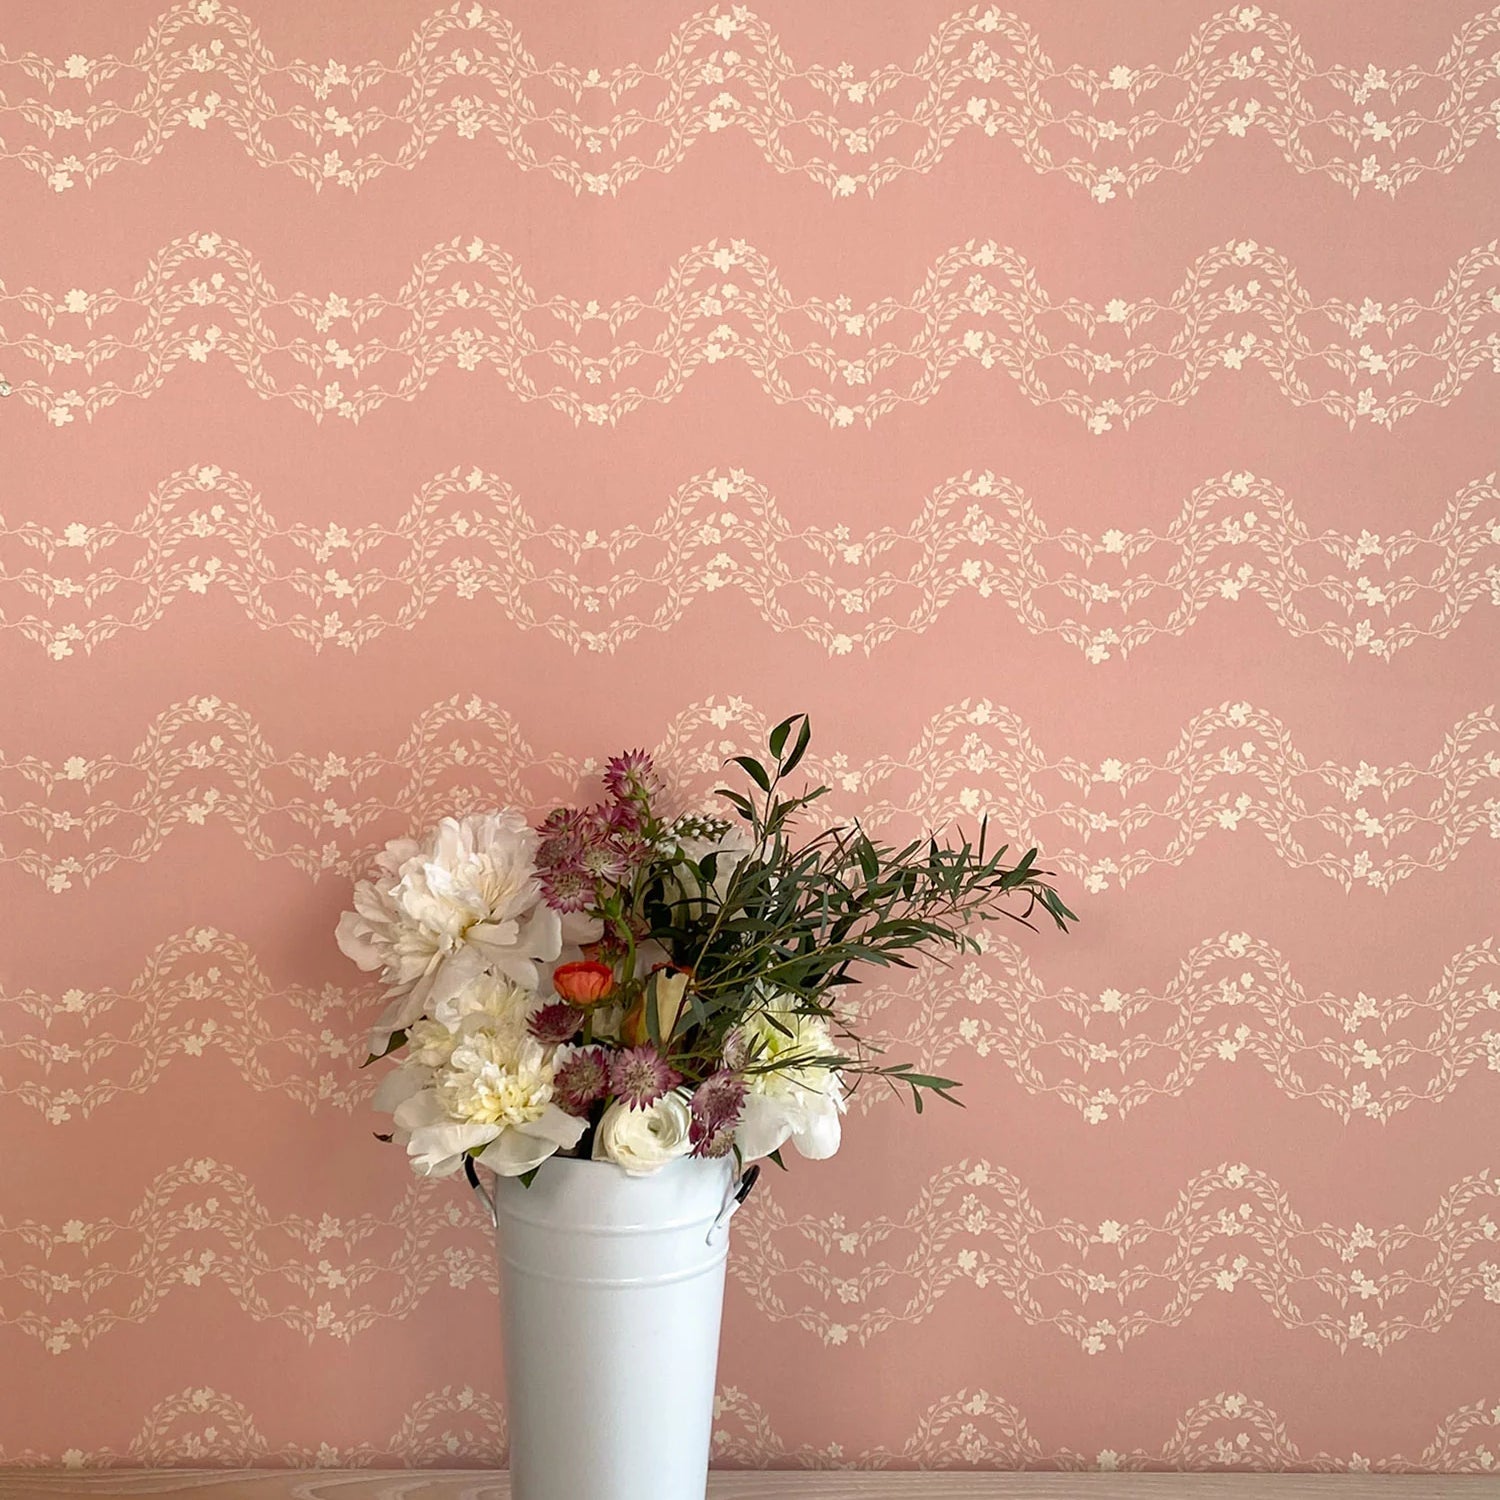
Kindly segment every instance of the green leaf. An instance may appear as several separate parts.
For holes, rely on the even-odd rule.
[[[408,1033],[405,1029],[393,1032],[384,1051],[377,1053],[371,1052],[360,1066],[362,1068],[390,1054],[406,1044]]]
[[[763,792],[769,793],[771,788],[770,778],[767,772],[760,762],[749,756],[738,756],[732,758],[732,762],[741,768]]]
[[[648,1041],[659,1051],[662,1044],[659,1009],[657,996],[658,974],[653,973],[647,980],[644,1011],[647,1027]]]
[[[794,747],[789,757],[781,765],[781,775],[789,775],[801,761],[809,745],[811,733],[810,720],[807,715],[800,715],[802,722]]]
[[[715,795],[727,801],[744,819],[753,819],[754,813],[753,805],[743,795],[726,788],[718,788]]]
[[[767,1154],[767,1158],[784,1171],[788,1170],[782,1157],[780,1147]]]

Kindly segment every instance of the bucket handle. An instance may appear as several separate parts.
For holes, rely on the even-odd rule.
[[[711,1243],[718,1232],[725,1227],[746,1199],[757,1181],[761,1171],[759,1164],[753,1164],[736,1180],[732,1181],[723,1205],[708,1232],[705,1243]],[[464,1172],[470,1186],[483,1203],[494,1226],[498,1227],[498,1209],[493,1191],[485,1187],[478,1174],[472,1159],[464,1155]]]
[[[498,1212],[494,1192],[484,1186],[470,1157],[466,1154],[464,1158],[464,1170],[468,1183],[484,1204],[494,1226],[498,1228]]]
[[[737,1180],[732,1180],[721,1209],[710,1228],[704,1242],[712,1244],[719,1231],[726,1228],[730,1220],[744,1202],[753,1188],[761,1172],[760,1164],[753,1164],[742,1173]]]

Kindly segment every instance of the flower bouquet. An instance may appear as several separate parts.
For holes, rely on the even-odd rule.
[[[535,828],[514,809],[443,820],[426,839],[390,842],[337,928],[341,950],[386,982],[387,1005],[372,1034],[370,1060],[398,1055],[375,1095],[417,1172],[435,1177],[490,1168],[502,1257],[513,1481],[518,1499],[702,1496],[728,1222],[763,1157],[782,1165],[785,1145],[815,1160],[838,1150],[847,1095],[872,1080],[906,1093],[919,1111],[929,1095],[952,1102],[957,1083],[887,1059],[859,1030],[849,991],[864,972],[947,951],[978,951],[968,924],[990,918],[1075,920],[1029,851],[1010,866],[986,834],[945,844],[930,835],[897,847],[876,841],[855,822],[797,838],[798,819],[828,788],[787,789],[811,739],[808,717],[796,714],[770,731],[768,760],[734,757],[745,784],[717,792],[727,816],[672,813],[650,756],[634,751],[607,762],[602,803],[556,809]],[[641,1388],[634,1339],[656,1339],[665,1325],[698,1393],[675,1380],[671,1400]],[[610,1420],[580,1395],[580,1380],[597,1380]],[[590,1412],[587,1433],[565,1420],[569,1410]]]

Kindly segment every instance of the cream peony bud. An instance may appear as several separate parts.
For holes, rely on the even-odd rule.
[[[593,1159],[612,1161],[630,1175],[650,1175],[669,1162],[687,1155],[691,1149],[691,1114],[688,1100],[680,1093],[672,1092],[645,1107],[632,1107],[617,1101],[609,1106],[597,1127],[593,1151]]]
[[[650,984],[651,1003],[655,1006],[658,1023],[658,1032],[663,1048],[671,1040],[684,1007],[689,978],[686,972],[662,970],[653,975]]]

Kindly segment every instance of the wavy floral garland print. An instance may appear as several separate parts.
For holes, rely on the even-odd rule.
[[[1288,257],[1248,239],[1212,249],[1194,259],[1165,301],[1112,297],[1100,305],[1047,294],[1023,254],[989,240],[950,248],[931,263],[917,288],[861,306],[846,295],[812,298],[794,293],[768,255],[742,240],[697,246],[677,258],[665,283],[648,293],[608,302],[537,293],[512,255],[479,238],[433,247],[394,292],[309,294],[276,289],[248,247],[205,232],[162,247],[128,295],[74,287],[60,293],[0,285],[0,314],[15,331],[0,339],[15,394],[57,427],[95,418],[125,397],[148,397],[197,364],[228,363],[262,399],[285,399],[314,419],[364,420],[392,400],[416,400],[444,368],[491,373],[520,401],[544,403],[577,424],[614,425],[643,407],[673,400],[715,366],[742,365],[769,400],[799,406],[835,430],[870,424],[901,407],[933,402],[954,370],[970,362],[1008,377],[1034,406],[1058,405],[1097,436],[1129,427],[1149,412],[1189,404],[1212,380],[1260,374],[1293,406],[1314,405],[1345,424],[1389,427],[1425,407],[1447,405],[1475,378],[1500,374],[1500,253],[1492,242],[1467,251],[1430,296],[1391,303],[1312,296]],[[605,353],[586,353],[584,330],[605,335]]]
[[[537,517],[500,475],[456,468],[426,482],[394,525],[281,520],[246,477],[203,463],[153,485],[142,510],[126,523],[52,525],[0,516],[0,622],[57,661],[99,650],[123,633],[150,629],[196,598],[228,593],[258,628],[285,631],[317,653],[336,646],[355,652],[393,631],[410,631],[443,601],[465,600],[477,615],[497,610],[512,627],[545,632],[576,650],[616,654],[638,637],[690,626],[694,604],[720,594],[744,600],[771,630],[801,634],[835,656],[873,652],[896,637],[926,632],[955,598],[991,600],[1035,635],[1056,634],[1096,664],[1123,659],[1159,638],[1185,635],[1210,611],[1260,604],[1290,636],[1317,638],[1347,660],[1364,653],[1386,660],[1419,642],[1453,634],[1470,613],[1500,606],[1500,492],[1491,473],[1448,497],[1424,532],[1313,531],[1281,484],[1247,472],[1223,474],[1196,486],[1162,530],[1056,527],[1018,485],[989,469],[963,471],[913,499],[906,524],[866,530],[843,520],[799,527],[803,496],[783,502],[751,474],[732,465],[687,479],[647,524],[586,529]]]
[[[1221,704],[1193,715],[1170,744],[1150,754],[1089,761],[1045,752],[1013,709],[982,701],[948,706],[922,727],[920,742],[867,764],[810,753],[805,765],[833,791],[807,819],[813,828],[842,817],[879,829],[989,816],[1021,842],[1049,848],[1049,860],[1092,894],[1186,864],[1208,840],[1265,838],[1287,868],[1315,870],[1347,891],[1357,884],[1382,893],[1418,872],[1447,869],[1471,841],[1500,841],[1500,722],[1492,710],[1468,715],[1449,727],[1425,763],[1311,762],[1286,724],[1247,702]],[[224,824],[251,857],[287,863],[307,876],[353,876],[399,828],[489,806],[496,795],[545,810],[548,794],[531,788],[575,785],[590,763],[532,752],[504,708],[475,698],[431,705],[389,754],[373,749],[353,759],[330,750],[275,748],[243,707],[204,697],[172,706],[155,719],[135,748],[69,756],[61,763],[0,758],[0,830],[45,828],[48,848],[0,855],[57,894],[160,855],[177,832]],[[763,717],[741,700],[695,705],[680,715],[655,757],[707,806],[723,759],[748,745],[714,736],[715,721],[757,722]]]
[[[828,815],[888,834],[980,820],[1042,852],[1081,925],[1043,950],[990,931],[981,952],[867,987],[861,1029],[896,1053],[962,1079],[965,1108],[909,1117],[871,1088],[834,1172],[762,1183],[737,1227],[714,1446],[720,1464],[796,1467],[1500,1472],[1500,931],[1500,444],[1500,8],[1377,0],[1338,17],[1308,4],[725,4],[398,0],[353,12],[208,0],[71,7],[13,0],[0,27],[0,453],[0,1124],[9,1150],[0,1211],[0,1465],[500,1465],[506,1446],[492,1241],[462,1191],[411,1180],[377,1148],[361,1044],[381,1001],[334,950],[332,926],[375,849],[450,812],[574,803],[610,746],[649,748],[685,810],[709,807],[726,761],[805,708]]]
[[[877,68],[802,62],[786,51],[772,25],[749,5],[717,4],[675,25],[656,59],[607,69],[536,57],[505,9],[461,3],[424,15],[395,60],[279,58],[248,13],[217,0],[197,0],[168,10],[129,55],[0,53],[0,83],[17,76],[32,107],[16,106],[21,142],[2,151],[60,194],[167,153],[177,133],[223,131],[258,165],[287,169],[312,187],[357,190],[390,169],[415,168],[440,141],[494,142],[516,166],[547,173],[577,192],[611,196],[647,175],[668,172],[720,135],[744,135],[773,171],[807,176],[837,200],[937,169],[956,137],[970,131],[1008,144],[1034,172],[1062,174],[1100,204],[1133,196],[1159,176],[1190,173],[1218,144],[1264,134],[1295,170],[1321,173],[1347,191],[1395,193],[1427,174],[1454,170],[1492,129],[1499,98],[1495,67],[1500,11],[1477,11],[1430,66],[1315,61],[1288,20],[1259,5],[1232,6],[1192,29],[1179,56],[1138,66],[1055,63],[1045,49],[1045,30],[992,5],[954,12],[936,26],[917,58],[897,57]]]

